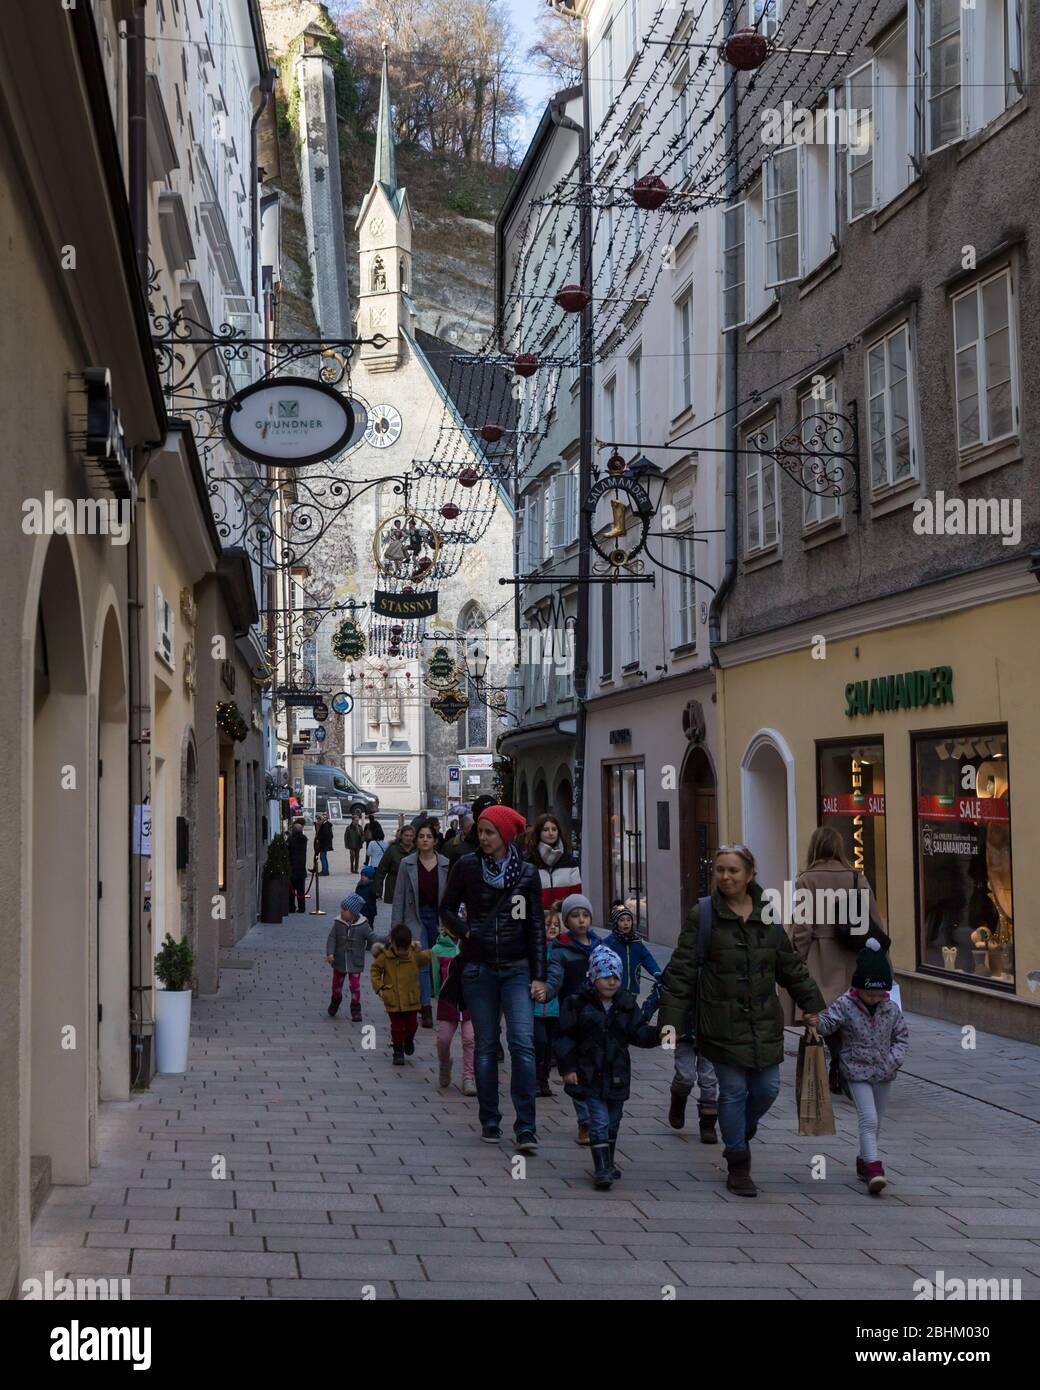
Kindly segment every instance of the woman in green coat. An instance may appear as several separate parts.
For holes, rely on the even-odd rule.
[[[756,881],[754,857],[745,844],[721,845],[715,856],[709,935],[699,962],[699,907],[690,912],[661,983],[660,1028],[673,1027],[676,1039],[688,1033],[691,1020],[699,1052],[714,1065],[719,1084],[719,1123],[725,1145],[728,1189],[743,1196],[758,1195],[750,1176],[749,1141],[778,1094],[784,1049],[782,1011],[776,984],[788,990],[805,1015],[806,1024],[813,1027],[825,1001],[779,922],[763,921],[764,893]]]
[[[398,871],[404,858],[415,850],[415,828],[411,825],[405,825],[398,833],[394,842],[380,859],[374,878],[374,885],[377,897],[389,904],[393,903]]]

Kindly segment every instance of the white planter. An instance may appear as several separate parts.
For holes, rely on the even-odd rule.
[[[155,1031],[156,1063],[158,1073],[181,1074],[186,1072],[190,1029],[192,991],[188,989],[178,991],[157,989],[155,993],[156,1008]]]

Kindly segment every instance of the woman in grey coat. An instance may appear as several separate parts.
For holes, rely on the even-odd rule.
[[[421,949],[433,949],[439,934],[439,906],[445,890],[449,867],[449,859],[437,851],[435,833],[431,826],[423,824],[416,834],[417,849],[403,858],[398,869],[391,914],[392,925],[406,924]],[[423,966],[420,971],[422,1026],[433,1027],[431,967]]]

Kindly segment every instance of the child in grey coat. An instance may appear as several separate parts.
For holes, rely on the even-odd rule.
[[[351,998],[351,1021],[361,1021],[360,978],[365,966],[365,952],[374,934],[374,926],[365,916],[365,903],[360,895],[353,892],[342,899],[339,917],[332,923],[326,946],[326,960],[333,968],[332,996],[328,1009],[329,1016],[336,1016],[341,1003],[344,978],[348,978]]]
[[[903,1062],[909,1045],[909,1033],[899,1006],[888,996],[893,984],[890,961],[877,940],[870,938],[858,955],[851,988],[819,1015],[817,1030],[824,1036],[841,1033],[840,1069],[858,1112],[860,1153],[856,1163],[858,1179],[866,1183],[871,1194],[878,1195],[888,1183],[878,1153],[877,1139],[891,1085]]]

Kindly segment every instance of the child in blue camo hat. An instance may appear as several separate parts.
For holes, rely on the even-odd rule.
[[[585,1100],[589,1116],[590,1145],[594,1163],[594,1187],[605,1190],[622,1176],[614,1158],[616,1141],[631,1083],[630,1046],[651,1048],[659,1043],[659,1029],[649,1021],[656,1005],[640,1007],[633,993],[622,988],[622,961],[616,952],[601,944],[590,954],[586,982],[578,991],[562,1000],[556,1050],[558,1066],[568,1087]]]

